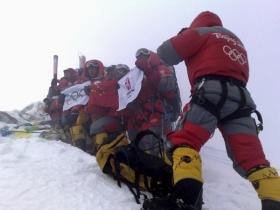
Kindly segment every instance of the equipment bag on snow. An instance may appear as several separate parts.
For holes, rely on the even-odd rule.
[[[129,144],[126,138],[123,134],[114,137],[112,136],[108,138],[100,148],[96,155],[96,159],[103,173],[111,175],[117,180],[119,186],[121,187],[121,182],[126,184],[135,197],[137,203],[140,203],[141,190],[151,192],[154,197],[162,197],[167,195],[171,192],[173,187],[172,174],[172,166],[164,160],[165,157],[163,149],[160,149],[159,156],[149,154],[139,148],[138,145],[142,138],[146,135],[153,135],[160,141],[159,145],[163,145],[163,140],[159,137],[149,130],[139,132],[134,141]]]

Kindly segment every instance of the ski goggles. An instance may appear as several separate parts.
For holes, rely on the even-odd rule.
[[[137,50],[135,56],[136,57],[137,57],[142,54],[143,55],[150,55],[150,51],[148,49],[144,48],[141,48]]]
[[[116,71],[121,70],[119,69],[123,69],[127,71],[130,71],[129,67],[127,65],[123,64],[118,64],[116,67]]]
[[[93,61],[91,62],[90,62],[86,64],[86,68],[93,67],[99,67],[97,63]]]

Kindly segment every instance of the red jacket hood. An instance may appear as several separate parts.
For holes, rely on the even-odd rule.
[[[161,64],[161,60],[157,54],[151,51],[150,50],[150,55],[148,61],[149,64],[151,68],[153,68],[160,65]]]
[[[75,81],[79,79],[79,77],[76,72],[73,68],[67,68],[69,69],[65,69],[63,72],[67,71],[70,72],[70,78],[68,78],[64,77],[60,78],[59,83],[59,85],[55,88],[61,91],[73,85]]]
[[[70,77],[71,82],[75,82],[78,78],[79,80],[79,77],[76,71],[72,68],[67,68],[69,69],[65,69],[64,72],[67,71],[69,71],[71,75],[71,79]]]
[[[86,67],[87,63],[91,62],[93,61],[97,63],[99,67],[99,70],[97,78],[105,77],[104,76],[105,72],[104,70],[104,66],[102,62],[98,60],[92,59],[94,60],[90,60],[86,62],[83,68],[83,72],[82,77],[85,77],[89,79],[89,77]],[[91,78],[94,79],[96,78]]]
[[[208,11],[203,11],[205,12],[200,13],[192,22],[189,28],[207,27],[218,26],[223,26],[222,23],[222,22],[218,15],[217,15],[212,12]]]

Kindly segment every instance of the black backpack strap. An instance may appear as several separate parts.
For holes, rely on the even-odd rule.
[[[142,167],[143,169],[142,173],[144,176],[144,181],[146,189],[147,189],[151,192],[154,197],[159,196],[167,195],[171,190],[173,188],[172,177],[172,168],[164,161],[163,157],[159,157],[152,155],[148,154],[140,148],[139,149],[138,145],[142,138],[146,135],[152,135],[156,138],[161,142],[163,142],[163,141],[160,137],[150,130],[146,130],[138,133],[133,143],[134,143],[134,147],[135,151],[138,156],[139,160],[142,164],[148,163],[152,163],[148,167],[150,168]],[[144,169],[149,170],[149,168],[153,170],[153,174],[151,175],[150,173],[151,178],[150,187],[148,186],[147,171]],[[158,153],[162,156],[162,151]]]
[[[136,203],[139,204],[140,204],[139,197],[140,199],[140,195],[139,184],[138,185],[138,189],[137,186],[134,186],[136,188],[136,192],[133,190],[133,185],[125,179],[123,178],[122,177],[120,171],[120,162],[119,162],[115,160],[115,162],[114,160],[116,175],[115,173],[114,179],[116,179],[119,187],[121,187],[121,182],[125,183],[126,184],[128,188],[134,196],[135,198]],[[135,183],[139,182],[139,174],[135,173]]]
[[[117,181],[119,187],[121,187],[120,178],[121,177],[120,172],[120,163],[119,162],[115,160],[114,162],[116,174],[115,178]]]
[[[135,171],[135,177],[134,186],[136,190],[137,194],[137,198],[140,198],[140,189],[139,184],[140,176],[139,169],[138,167]]]
[[[148,197],[142,193],[142,187],[149,192],[152,192],[153,196],[161,196],[166,195],[171,192],[172,186],[172,168],[160,157],[149,154],[142,150],[138,145],[142,138],[146,135],[152,135],[159,140],[157,141],[163,142],[163,140],[153,132],[149,130],[147,130],[138,133],[134,141],[129,145],[125,146],[121,146],[115,150],[114,160],[115,168],[115,174],[114,176],[118,183],[118,186],[121,187],[121,182],[125,183],[128,187],[131,192],[134,196],[137,203],[139,204],[140,196],[144,196],[145,200]],[[121,165],[122,163],[134,171],[134,180],[132,182],[128,181],[127,177],[123,177],[121,174]],[[141,177],[141,183],[139,182]]]
[[[145,131],[140,131],[136,136],[134,140],[132,142],[133,146],[139,148],[138,146],[142,138],[147,135],[152,135],[157,139],[159,140],[161,144],[163,143],[163,139],[162,139],[152,131],[150,130],[143,130]]]
[[[124,179],[122,179],[122,182],[126,184],[129,189],[134,196],[135,200],[137,204],[141,204],[140,199],[139,201],[141,193],[140,192],[139,187],[138,189],[136,188],[137,195],[133,189],[133,185],[126,180]]]
[[[149,130],[146,130],[138,132],[135,138],[132,143],[133,145],[138,147],[139,144],[141,140],[145,135],[149,135],[149,134],[153,135],[155,134],[151,131]]]
[[[131,183],[121,176],[120,171],[120,165],[118,162],[117,164],[115,163],[116,172],[116,176],[113,177],[117,180],[118,184],[118,186],[121,187],[121,182],[125,183],[130,191],[133,195],[137,204],[141,204],[140,200],[139,200],[141,195],[143,195],[144,199],[147,199],[147,195],[144,194],[140,192],[139,181],[140,174],[138,169],[135,170],[135,179],[134,184]],[[147,181],[146,181],[145,185],[147,184],[148,187],[148,181]],[[136,192],[132,189],[135,188]],[[146,176],[146,180],[147,180],[147,178]]]

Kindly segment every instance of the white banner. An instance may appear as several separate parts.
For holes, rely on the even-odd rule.
[[[118,83],[120,87],[118,90],[119,102],[119,106],[118,111],[119,111],[125,108],[129,102],[131,102],[136,98],[140,91],[144,73],[136,67],[133,68],[133,69],[122,78],[118,81]]]
[[[89,98],[90,97],[86,95],[84,91],[84,87],[86,86],[90,86],[92,82],[88,81],[82,84],[78,84],[69,88],[66,89],[61,92],[62,94],[66,95],[63,107],[63,111],[67,110],[71,108],[76,105],[84,105],[88,102]]]

